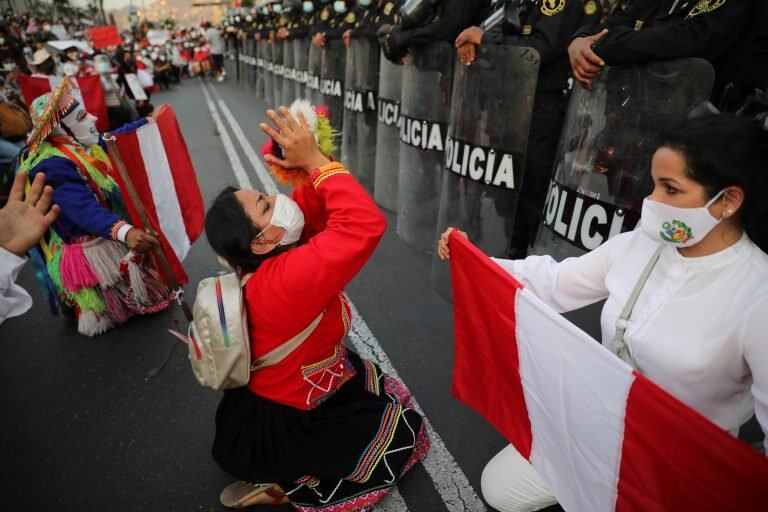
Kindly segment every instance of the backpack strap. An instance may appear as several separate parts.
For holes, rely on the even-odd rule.
[[[324,313],[321,312],[312,322],[311,324],[295,337],[289,340],[253,362],[250,368],[252,372],[271,366],[277,365],[294,351],[312,334],[323,318]]]

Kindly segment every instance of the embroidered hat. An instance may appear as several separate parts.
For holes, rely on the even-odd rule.
[[[33,125],[33,129],[26,142],[31,153],[41,142],[47,138],[55,126],[59,126],[62,118],[73,111],[79,104],[72,92],[70,79],[64,76],[55,90],[37,97],[31,104],[29,111]]]

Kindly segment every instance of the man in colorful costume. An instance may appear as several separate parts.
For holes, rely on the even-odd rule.
[[[127,216],[120,190],[112,177],[112,164],[99,143],[100,138],[95,126],[96,117],[88,113],[73,96],[69,79],[63,78],[56,90],[36,98],[30,108],[33,130],[27,142],[28,152],[21,158],[19,172],[28,174],[31,181],[38,172],[45,172],[46,184],[53,187],[53,201],[61,207],[61,214],[40,245],[29,254],[36,264],[38,276],[54,313],[73,309],[80,333],[90,336],[101,334],[137,314],[155,313],[166,309],[172,301],[172,295],[160,278],[148,253],[160,246],[156,238],[126,222]]]

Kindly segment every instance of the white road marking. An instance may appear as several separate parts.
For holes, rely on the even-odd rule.
[[[449,511],[454,512],[484,512],[488,510],[475,491],[438,434],[427,420],[421,407],[414,397],[414,408],[424,417],[431,442],[431,447],[423,464]],[[383,371],[402,381],[385,352],[351,300],[350,304],[353,314],[353,322],[349,335],[351,343],[360,356],[378,364]],[[271,186],[277,189],[277,185],[253,150],[236,120],[226,108],[225,115],[235,134],[240,133],[244,137],[238,139],[267,191]],[[407,506],[395,487],[376,509],[388,512],[407,511]],[[226,106],[220,98],[219,103],[223,111]],[[214,93],[219,97],[214,87]]]
[[[243,131],[224,101],[220,97],[215,87],[213,87],[212,91],[217,100],[218,104],[234,134],[250,162],[261,162],[253,147],[248,140]],[[274,195],[279,193],[279,189],[266,168],[262,165],[254,165],[254,169],[267,195]]]
[[[209,110],[214,120],[215,126],[221,137],[222,142],[228,157],[232,166],[233,171],[241,188],[246,189],[252,189],[253,187],[231,139],[222,121],[218,111],[205,85],[203,83],[203,90]]]

